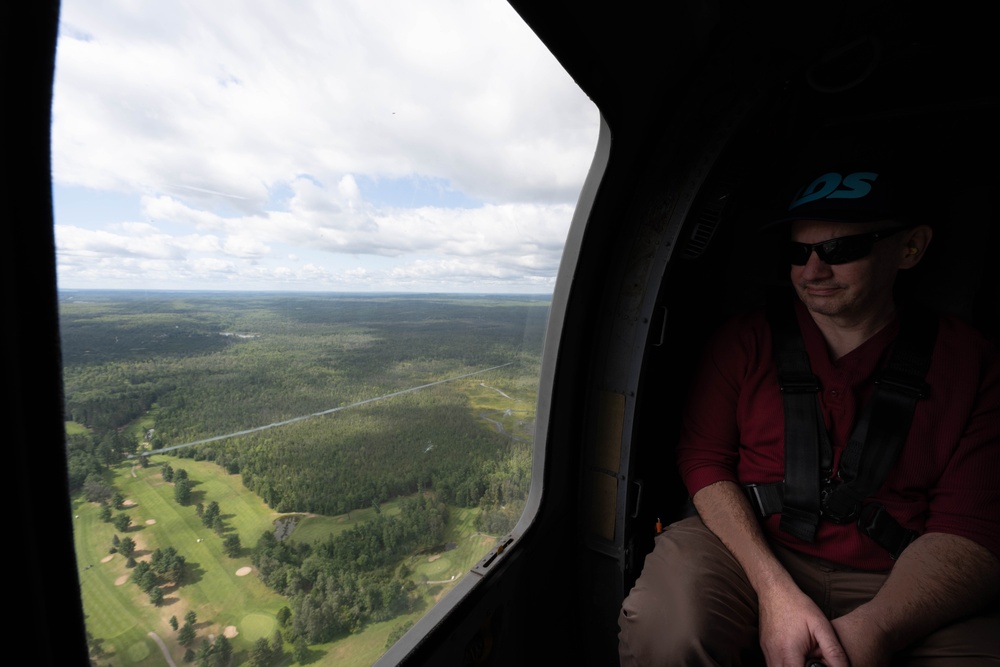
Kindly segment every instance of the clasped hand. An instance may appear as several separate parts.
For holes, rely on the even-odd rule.
[[[852,664],[834,626],[812,600],[799,590],[775,588],[759,598],[759,626],[760,642],[768,667],[803,667],[808,660],[820,660],[828,667],[861,667]]]

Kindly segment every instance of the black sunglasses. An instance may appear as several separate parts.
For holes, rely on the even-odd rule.
[[[867,233],[841,237],[814,244],[808,244],[796,242],[789,242],[788,249],[788,259],[792,265],[804,266],[807,262],[814,249],[821,261],[829,265],[834,265],[852,262],[863,258],[870,254],[875,242],[912,227],[903,226]]]

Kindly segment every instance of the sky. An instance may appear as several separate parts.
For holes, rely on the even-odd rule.
[[[57,275],[60,288],[387,292],[551,293],[575,204],[597,145],[598,110],[504,0],[301,0],[280,3],[261,0],[171,0],[62,0],[54,92],[52,145]]]

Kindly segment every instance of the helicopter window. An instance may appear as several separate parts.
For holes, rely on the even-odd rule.
[[[80,586],[92,656],[100,663],[164,652],[175,662],[216,651],[283,653],[302,663],[336,650],[357,664],[371,664],[396,638],[444,598],[520,519],[529,489],[542,339],[561,251],[596,140],[598,117],[592,104],[506,3],[487,4],[309,3],[290,12],[267,7],[98,5],[62,2],[53,109],[53,183],[69,465]]]

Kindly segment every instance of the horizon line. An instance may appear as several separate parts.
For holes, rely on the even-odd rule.
[[[496,296],[553,296],[553,292],[525,292],[507,291],[499,292],[449,291],[435,291],[367,290],[363,291],[302,289],[294,290],[270,289],[173,288],[110,287],[109,287],[57,287],[57,292],[149,292],[172,293],[219,293],[223,294],[244,293],[301,294],[383,295],[441,295]]]

